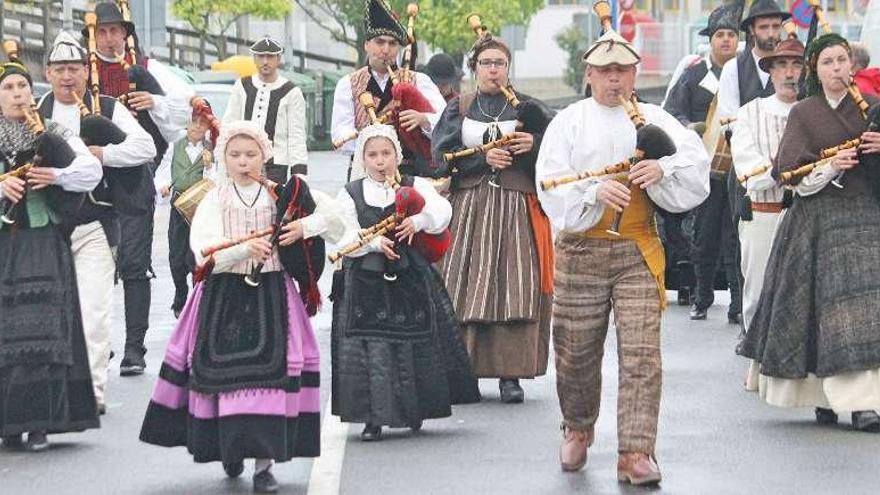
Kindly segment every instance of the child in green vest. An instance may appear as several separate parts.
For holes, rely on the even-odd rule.
[[[214,159],[212,154],[213,142],[216,138],[216,131],[211,128],[210,119],[207,115],[194,111],[193,118],[186,131],[186,135],[171,145],[168,149],[156,173],[156,188],[162,198],[170,197],[172,205],[187,191],[195,186],[206,193],[214,184],[210,182],[201,182],[209,177],[213,170]],[[189,211],[189,219],[178,208],[172,207],[169,220],[168,237],[169,265],[175,287],[175,296],[171,308],[177,319],[186,301],[188,293],[187,275],[195,269],[195,260],[189,244],[191,215],[195,212],[195,204],[190,208],[182,211]],[[208,131],[212,131],[211,140],[207,139]]]

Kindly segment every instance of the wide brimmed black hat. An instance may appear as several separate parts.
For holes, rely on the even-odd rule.
[[[698,32],[699,35],[711,37],[719,30],[726,29],[738,32],[738,19],[737,13],[738,9],[733,5],[722,5],[712,11],[708,19],[708,23],[707,27]]]
[[[459,82],[464,74],[461,68],[457,66],[453,58],[445,53],[441,53],[433,56],[424,67],[423,72],[429,76],[435,84],[451,84]]]
[[[366,0],[365,8],[366,12],[365,19],[365,39],[370,40],[379,36],[389,36],[395,39],[402,45],[407,43],[408,37],[406,30],[391,11],[389,6],[382,0]]]
[[[135,28],[134,23],[124,20],[122,13],[115,2],[104,2],[102,3],[98,3],[95,7],[95,12],[97,20],[97,25],[105,24],[120,23],[127,30],[127,34],[130,35],[135,32]],[[83,37],[88,37],[88,30],[83,28],[82,33]]]
[[[791,17],[790,13],[780,8],[778,4],[773,0],[755,0],[755,2],[751,4],[746,18],[740,23],[740,29],[744,31],[748,31],[748,27],[756,18],[763,17],[780,17],[783,21]]]

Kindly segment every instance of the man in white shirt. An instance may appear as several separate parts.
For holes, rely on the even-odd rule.
[[[266,174],[269,179],[284,185],[292,173],[307,175],[308,154],[307,150],[306,109],[304,97],[300,88],[279,73],[284,49],[280,42],[267,36],[252,45],[250,49],[259,72],[255,76],[248,76],[236,81],[222,121],[227,122],[249,120],[257,122],[266,132],[273,145],[273,157],[266,165]]]
[[[800,76],[804,66],[803,58],[804,46],[796,39],[787,39],[778,44],[773,55],[760,59],[761,68],[769,73],[776,93],[771,96],[752,100],[739,110],[731,143],[731,153],[736,174],[741,178],[751,202],[752,216],[751,220],[741,219],[738,225],[741,253],[741,269],[744,277],[743,292],[743,324],[748,328],[755,313],[763,285],[765,271],[774,239],[776,228],[786,206],[786,191],[772,176],[772,162],[775,158],[788,118],[789,111],[797,103]],[[756,391],[758,373],[755,368],[746,387]]]
[[[92,96],[86,90],[88,70],[86,53],[71,35],[62,31],[56,39],[47,59],[45,74],[53,89],[41,99],[38,108],[42,116],[57,122],[81,137],[104,168],[104,178],[97,188],[88,194],[78,212],[67,212],[68,229],[72,229],[71,244],[75,265],[84,332],[96,401],[99,413],[105,412],[105,392],[110,351],[110,320],[115,268],[115,263],[111,249],[117,246],[115,201],[128,195],[125,183],[130,176],[149,174],[155,148],[150,135],[142,129],[133,116],[113,98],[100,96],[100,109],[108,127],[115,125],[125,138],[119,142],[106,144],[97,142],[111,133],[81,124],[82,119],[96,119],[96,117],[82,117],[78,101],[82,101],[86,108],[92,107]]]
[[[619,360],[618,431],[618,479],[634,484],[658,483],[662,476],[654,458],[661,390],[660,321],[666,301],[663,279],[665,261],[654,218],[655,205],[674,213],[690,210],[704,200],[709,192],[709,161],[700,139],[660,107],[645,103],[637,105],[648,125],[638,132],[645,136],[647,128],[665,135],[675,144],[676,152],[658,159],[642,159],[625,171],[627,186],[615,176],[582,180],[545,190],[537,188],[540,203],[557,233],[554,285],[553,333],[557,372],[557,387],[563,418],[564,440],[559,454],[563,471],[577,471],[585,465],[599,412],[602,358],[610,311],[614,311]],[[536,165],[537,182],[587,171],[597,171],[635,156],[638,131],[619,100],[631,99],[639,56],[628,42],[613,31],[601,36],[584,55],[593,96],[570,105],[555,117],[545,133]],[[617,235],[609,233],[616,212],[623,212]]]
[[[388,66],[396,63],[400,47],[408,42],[408,34],[382,0],[368,0],[365,22],[366,40],[363,45],[367,55],[367,65],[339,80],[335,89],[331,125],[331,134],[333,141],[340,141],[353,136],[355,132],[372,123],[365,109],[357,100],[363,92],[372,93],[378,115],[392,102],[392,86]],[[445,100],[436,86],[427,75],[413,71],[413,82],[417,89],[431,104],[433,112],[429,113],[406,109],[400,112],[397,128],[409,131],[420,129],[429,138],[446,104]],[[401,174],[414,175],[421,166],[412,150],[404,148],[404,161],[401,165]],[[352,139],[339,148],[340,153],[350,156],[354,153],[356,139]]]

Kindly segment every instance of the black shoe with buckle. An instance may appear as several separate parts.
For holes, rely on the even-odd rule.
[[[690,315],[690,320],[707,320],[707,308],[700,308],[695,305],[691,308]]]
[[[381,426],[375,426],[367,424],[361,434],[361,440],[369,442],[370,441],[377,441],[381,440],[381,436],[382,432],[381,430]]]
[[[837,424],[838,420],[838,416],[832,409],[816,407],[815,410],[816,423],[823,425],[832,425]]]
[[[224,471],[228,477],[232,478],[236,478],[240,476],[243,472],[244,468],[244,461],[239,461],[237,462],[229,462],[231,463],[223,462],[222,464]]]
[[[253,475],[253,491],[256,493],[276,493],[280,489],[277,481],[269,469],[265,469]]]
[[[146,348],[139,344],[134,346],[126,346],[124,356],[120,364],[120,377],[143,375],[146,365],[144,357],[146,352]]]
[[[499,385],[501,401],[508,404],[517,403],[522,403],[524,400],[524,392],[519,384],[518,379],[508,378],[501,378],[499,381]]]
[[[874,411],[867,410],[865,411],[859,411],[853,412],[851,417],[853,428],[858,431],[876,433],[880,432],[880,416]]]

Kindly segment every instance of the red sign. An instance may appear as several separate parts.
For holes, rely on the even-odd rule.
[[[635,29],[636,19],[632,12],[626,10],[620,17],[618,31],[621,36],[629,42],[631,43],[635,36]]]

